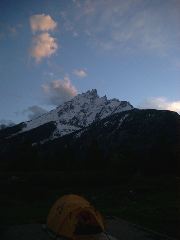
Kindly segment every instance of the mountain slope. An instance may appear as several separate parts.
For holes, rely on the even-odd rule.
[[[64,171],[75,170],[89,170],[106,169],[120,172],[123,174],[151,174],[172,173],[178,174],[179,167],[180,126],[180,117],[177,113],[169,111],[149,110],[141,110],[135,109],[113,114],[101,120],[94,122],[86,127],[70,134],[50,141],[42,142],[44,138],[48,140],[53,128],[56,129],[56,125],[52,122],[40,126],[29,131],[23,132],[8,139],[4,138],[0,144],[0,158],[5,160],[0,162],[2,168],[12,170],[60,170]]]

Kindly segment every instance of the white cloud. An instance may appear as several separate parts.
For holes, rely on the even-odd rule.
[[[84,69],[76,69],[73,71],[74,75],[75,75],[80,78],[83,78],[87,76],[87,71]]]
[[[31,50],[31,56],[35,58],[37,62],[40,62],[42,58],[49,57],[57,51],[58,47],[58,45],[55,38],[49,35],[51,34],[47,33],[43,33],[38,35],[33,38],[33,42]]]
[[[164,97],[153,97],[155,98],[150,98],[144,101],[140,106],[140,108],[155,109],[165,110],[169,110],[174,111],[180,113],[180,101],[170,101]]]
[[[54,30],[57,26],[57,22],[54,21],[50,15],[40,14],[36,14],[38,15],[34,15],[30,17],[30,23],[31,29],[33,32],[40,31],[47,31]]]
[[[29,120],[37,118],[37,117],[42,115],[48,111],[39,106],[35,105],[32,106],[31,106],[24,110],[23,113],[27,113],[28,118]]]
[[[65,76],[64,79],[60,80],[55,80],[49,83],[42,85],[42,88],[45,94],[49,104],[56,105],[58,106],[59,105],[66,101],[70,100],[73,97],[77,95],[77,89],[73,85],[70,80],[68,76]]]

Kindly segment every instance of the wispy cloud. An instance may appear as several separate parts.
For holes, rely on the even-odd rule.
[[[180,113],[180,100],[176,101],[169,101],[167,98],[163,97],[155,97],[147,99],[138,107],[142,108],[153,109],[165,110],[169,110],[174,111]]]
[[[57,26],[57,22],[54,21],[50,15],[40,14],[36,14],[38,15],[34,15],[30,17],[30,23],[31,29],[33,32],[40,31],[50,31],[54,30]]]
[[[80,78],[83,78],[87,77],[87,71],[84,69],[76,69],[73,71],[74,75],[75,75]]]
[[[0,130],[6,127],[10,127],[16,124],[10,120],[1,119],[0,122]]]
[[[16,24],[12,24],[1,22],[0,23],[0,40],[2,39],[6,39],[8,37],[13,37],[18,36],[19,33],[23,26],[24,25],[20,23]]]
[[[77,95],[77,90],[75,86],[72,83],[68,76],[66,76],[61,80],[55,80],[49,83],[42,85],[43,93],[44,91],[47,100],[49,104],[53,105],[57,105],[57,106]]]
[[[71,11],[61,13],[62,19],[62,24],[65,30],[73,32],[75,31],[79,34],[85,34],[89,39],[89,43],[95,46],[99,49],[110,50],[132,51],[146,51],[159,53],[164,55],[170,49],[178,46],[180,36],[174,27],[180,20],[180,14],[177,6],[178,1],[173,0],[172,3],[160,4],[155,1],[150,2],[142,0],[100,0],[96,1],[92,0],[73,0],[74,5]]]
[[[39,106],[35,105],[32,106],[28,107],[27,109],[23,110],[23,114],[27,114],[28,119],[31,120],[37,118],[37,117],[42,115],[48,111],[43,108]]]
[[[58,47],[58,45],[55,38],[53,37],[48,33],[42,33],[38,35],[33,37],[32,47],[31,48],[30,53],[31,51],[31,56],[35,58],[36,60],[36,62],[40,62],[43,58],[49,57],[57,51]]]
[[[8,30],[9,30],[10,33],[14,35],[17,34],[17,28],[15,27],[9,26]]]

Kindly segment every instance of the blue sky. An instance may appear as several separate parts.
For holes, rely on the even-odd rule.
[[[0,5],[0,120],[4,119],[19,122],[29,119],[53,108],[76,95],[93,88],[97,89],[100,96],[107,95],[108,98],[117,98],[128,101],[136,107],[147,108],[167,109],[180,112],[180,0],[65,0],[45,0],[37,1],[1,0]]]

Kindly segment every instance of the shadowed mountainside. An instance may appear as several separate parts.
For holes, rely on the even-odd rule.
[[[0,143],[0,160],[1,169],[8,170],[24,170],[28,171],[37,170],[60,170],[64,171],[75,170],[88,170],[107,169],[117,171],[123,174],[142,174],[179,173],[180,120],[179,116],[176,112],[155,110],[141,110],[136,109],[114,114],[108,117],[94,123],[80,130],[53,140],[49,140],[49,137],[56,126],[54,122],[50,122],[26,132],[13,136],[12,134],[19,125],[1,130],[0,133],[1,138]]]

